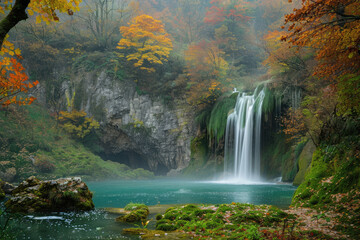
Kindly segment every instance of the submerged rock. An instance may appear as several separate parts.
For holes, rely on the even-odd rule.
[[[12,196],[5,204],[8,209],[13,212],[21,212],[25,213],[38,212],[44,212],[53,211],[51,212],[66,211],[83,210],[85,211],[94,209],[94,205],[92,199],[92,194],[85,183],[79,178],[65,178],[54,180],[42,181],[33,176],[22,182],[17,188],[12,191]]]

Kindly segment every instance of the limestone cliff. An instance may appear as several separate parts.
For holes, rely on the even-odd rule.
[[[103,158],[127,164],[133,167],[142,167],[153,171],[159,174],[164,174],[173,169],[181,169],[187,166],[190,160],[190,141],[195,131],[192,122],[193,114],[184,100],[177,100],[171,106],[164,104],[160,97],[151,97],[148,95],[140,95],[137,90],[135,83],[127,81],[121,81],[113,79],[103,72],[97,75],[93,73],[87,73],[80,76],[75,79],[77,100],[79,107],[95,117],[101,123],[101,141],[105,150]]]

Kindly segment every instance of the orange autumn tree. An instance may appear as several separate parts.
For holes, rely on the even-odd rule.
[[[30,89],[38,84],[38,81],[32,82],[28,82],[28,77],[22,64],[18,62],[18,59],[21,59],[21,53],[19,49],[15,49],[13,44],[7,41],[5,41],[2,48],[0,52],[0,88],[0,105],[7,106],[13,103],[21,105],[26,104],[30,104],[36,99],[33,97],[21,97],[16,95],[22,92],[26,92]]]
[[[360,66],[360,2],[351,0],[302,0],[302,7],[298,9],[294,9],[293,13],[286,15],[285,20],[286,24],[289,24],[288,30],[289,32],[282,37],[282,41],[287,41],[292,44],[301,47],[310,47],[316,50],[316,56],[318,64],[314,75],[325,78],[332,79],[345,74],[349,74],[359,72]]]
[[[163,64],[167,59],[173,47],[171,39],[169,38],[169,34],[165,31],[164,26],[161,21],[155,19],[148,15],[141,15],[136,17],[130,22],[128,27],[124,26],[119,28],[123,38],[119,42],[117,48],[122,50],[126,50],[125,54],[127,61],[134,62],[134,66],[141,69],[150,72],[155,72],[153,65]]]
[[[187,74],[190,79],[190,86],[188,101],[193,105],[199,106],[200,108],[215,102],[222,93],[222,83],[225,79],[229,66],[225,59],[225,52],[219,49],[215,41],[209,42],[204,40],[196,44],[190,45],[188,49],[185,53],[186,67]]]
[[[6,40],[8,37],[8,32],[21,21],[27,19],[29,15],[36,15],[36,21],[39,22],[44,21],[48,23],[59,20],[56,12],[65,12],[72,15],[74,11],[78,11],[81,0],[55,0],[51,1],[45,0],[5,0],[0,2],[0,15],[3,15],[0,24],[0,104],[4,106],[10,105],[12,103],[21,105],[26,104],[30,104],[36,99],[33,97],[27,97],[17,96],[21,92],[25,93],[38,84],[38,81],[32,82],[28,82],[28,77],[23,66],[18,60],[22,59],[20,50],[15,48],[13,44]]]

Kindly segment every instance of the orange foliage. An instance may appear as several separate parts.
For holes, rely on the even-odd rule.
[[[288,28],[289,33],[284,35],[281,39],[300,47],[310,47],[316,50],[316,57],[319,62],[314,75],[331,79],[341,75],[359,72],[360,66],[360,2],[351,0],[318,0],[314,1],[306,0],[302,0],[302,7],[298,9],[294,9],[293,13],[286,15],[286,23],[291,25]]]
[[[0,54],[2,57],[0,61],[0,102],[3,106],[7,106],[14,103],[21,105],[27,104],[31,104],[36,98],[32,97],[28,97],[24,98],[16,95],[21,92],[28,92],[32,88],[38,84],[38,81],[32,82],[28,82],[28,77],[22,64],[18,62],[18,59],[21,59],[21,53],[19,49],[15,49],[13,44],[5,40],[3,44],[3,48],[1,49]]]
[[[291,141],[300,137],[301,136],[305,135],[307,128],[305,124],[306,121],[301,109],[296,109],[294,110],[290,108],[288,111],[286,116],[281,119],[283,128],[282,130],[287,136],[287,141]]]
[[[185,52],[186,68],[187,73],[190,79],[190,88],[188,100],[191,104],[202,106],[200,105],[212,104],[222,94],[222,89],[220,81],[225,79],[228,68],[228,64],[224,58],[226,54],[218,48],[215,42],[210,42],[202,41],[197,44],[190,45],[187,51]]]
[[[285,73],[296,73],[297,77],[292,80],[296,80],[290,83],[294,85],[298,86],[297,80],[302,81],[306,78],[306,74],[308,73],[307,68],[312,66],[307,66],[307,62],[305,62],[306,55],[312,54],[308,49],[302,49],[302,51],[292,48],[290,43],[280,41],[282,35],[286,33],[283,31],[273,30],[275,31],[270,32],[264,36],[265,46],[265,50],[267,51],[268,55],[263,64],[269,67],[269,73],[272,75],[279,75]]]
[[[33,82],[29,82],[28,77],[22,64],[17,60],[22,59],[20,49],[15,49],[14,45],[5,39],[1,47],[0,52],[0,104],[7,106],[11,104],[20,104],[18,105],[30,104],[37,98],[33,97],[26,97],[16,96],[21,92],[25,93],[38,84],[38,81]],[[36,22],[38,23],[42,21],[49,23],[52,21],[58,21],[57,12],[63,13],[65,12],[72,16],[74,11],[79,11],[79,5],[82,0],[55,0],[51,1],[45,0],[31,0],[27,9],[27,13],[31,16],[36,14]],[[12,7],[16,2],[12,0],[3,0],[0,6],[0,14],[4,15],[12,9]]]
[[[245,14],[248,10],[249,2],[242,0],[213,0],[210,2],[212,5],[208,10],[204,19],[204,22],[207,23],[214,25],[226,21],[224,20],[237,21],[247,21],[251,18]]]
[[[200,77],[209,78],[218,78],[225,77],[228,68],[228,64],[224,58],[226,54],[221,50],[220,50],[215,42],[208,42],[204,40],[196,44],[190,45],[188,49],[185,53],[185,59],[187,63],[187,71],[189,76],[195,79],[202,78]]]
[[[141,15],[134,18],[131,22],[129,27],[119,27],[123,37],[119,42],[117,48],[120,49],[127,49],[130,53],[125,56],[128,61],[134,61],[134,66],[152,73],[156,70],[150,65],[155,64],[163,64],[164,60],[166,62],[172,48],[172,43],[168,33],[167,34],[161,21],[155,19],[148,15]]]

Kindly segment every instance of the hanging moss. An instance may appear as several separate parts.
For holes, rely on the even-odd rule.
[[[234,94],[231,95],[231,96],[224,98],[220,101],[216,103],[212,110],[210,114],[210,117],[208,121],[207,127],[208,137],[211,139],[215,139],[217,143],[218,142],[223,138],[225,134],[228,114],[235,106],[238,93]]]
[[[195,121],[198,125],[199,124],[201,129],[206,129],[206,128],[208,125],[210,119],[211,113],[211,109],[207,108],[209,109],[206,109],[201,112],[196,116]]]
[[[266,114],[272,112],[275,106],[275,96],[273,92],[268,88],[265,88],[264,91],[265,91],[265,95],[262,108],[263,112],[264,113]]]

